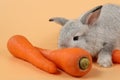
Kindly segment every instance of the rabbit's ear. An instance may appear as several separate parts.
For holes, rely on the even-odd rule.
[[[68,20],[64,18],[58,17],[53,17],[55,18],[50,18],[49,21],[51,22],[55,22],[63,26],[67,23],[65,22],[68,22]]]
[[[102,6],[98,6],[93,9],[84,14],[81,18],[82,19],[80,19],[83,24],[91,25],[95,24],[95,23],[99,17],[101,10]]]

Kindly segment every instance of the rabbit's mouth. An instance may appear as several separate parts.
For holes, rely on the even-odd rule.
[[[68,48],[68,46],[64,44],[60,44],[59,47],[60,48]]]

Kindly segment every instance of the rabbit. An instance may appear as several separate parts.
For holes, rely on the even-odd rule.
[[[112,62],[112,51],[115,49],[120,49],[120,6],[113,4],[105,4],[97,6],[96,7],[88,11],[78,18],[77,19],[69,20],[65,18],[59,17],[54,17],[49,19],[50,22],[55,22],[61,25],[62,26],[62,30],[61,28],[60,33],[58,41],[58,47],[60,48],[64,48],[75,47],[82,48],[86,50],[90,53],[92,57],[96,57],[97,58],[97,62],[100,66],[105,67],[111,67],[113,63]]]

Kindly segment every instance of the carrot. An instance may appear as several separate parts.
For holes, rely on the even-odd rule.
[[[92,59],[89,53],[86,51],[82,49],[78,48],[67,48],[50,51],[52,50],[50,50],[38,48],[35,49],[37,49],[41,52],[42,52],[43,55],[47,58],[55,63],[59,68],[63,70],[67,73],[73,76],[79,77],[83,76],[89,72],[91,70],[92,66]]]
[[[8,41],[7,45],[8,49],[12,55],[16,57],[26,61],[39,68],[42,70],[43,70],[50,73],[57,73],[57,68],[55,64],[44,57],[37,49],[33,47],[31,43],[23,36],[19,35],[14,35],[16,36],[11,37]]]
[[[114,51],[113,49],[112,55],[112,59],[113,63],[117,63],[120,64],[120,50],[116,49]]]

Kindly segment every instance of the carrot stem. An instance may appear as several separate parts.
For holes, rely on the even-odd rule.
[[[85,70],[89,67],[90,63],[90,60],[88,58],[84,57],[79,60],[79,65],[80,69]]]

